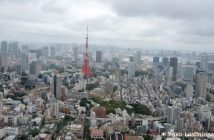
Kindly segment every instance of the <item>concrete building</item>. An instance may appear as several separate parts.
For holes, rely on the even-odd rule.
[[[168,106],[166,110],[167,119],[167,123],[172,124],[173,124],[174,120],[173,115],[174,117],[174,108],[170,106]]]
[[[40,67],[38,62],[35,61],[33,62],[29,65],[30,70],[29,68],[29,73],[30,79],[37,79],[38,76],[40,71]]]
[[[54,75],[53,80],[53,93],[55,98],[60,99],[61,98],[61,94],[62,80],[61,78],[63,78],[59,75]]]
[[[59,114],[59,105],[58,101],[54,98],[52,98],[50,102],[50,108],[49,112],[50,110],[49,115],[50,117],[54,117],[58,118]]]
[[[0,96],[0,120],[4,119],[3,118],[3,93],[1,91]]]
[[[128,75],[129,79],[130,77],[134,77],[135,75],[135,67],[134,56],[130,56],[128,66]]]
[[[200,65],[201,63],[200,67],[206,72],[208,71],[208,57],[206,53],[203,53],[201,57],[201,61]]]
[[[137,51],[136,56],[136,64],[140,64],[141,60],[142,53],[140,52],[142,51]]]
[[[155,64],[155,65],[159,63],[159,57],[153,57],[153,64]]]
[[[96,63],[101,63],[102,61],[102,52],[100,51],[96,51]]]
[[[55,57],[56,53],[56,51],[55,47],[51,47],[50,50],[51,48],[51,57]]]
[[[187,100],[191,101],[192,99],[193,93],[194,89],[193,91],[193,85],[191,84],[187,84],[187,85],[184,91],[186,96]]]
[[[120,65],[118,65],[120,64],[116,65],[115,70],[115,79],[117,83],[120,83],[120,78],[121,74]]]
[[[0,139],[4,139],[7,135],[5,131],[3,130],[5,129],[0,129]]]
[[[103,138],[104,135],[103,130],[95,129],[97,128],[92,128],[90,131],[90,135],[91,139],[98,140],[104,139]]]
[[[91,112],[95,112],[96,117],[99,118],[106,118],[106,109],[103,107],[93,107],[91,110]]]
[[[199,72],[198,74],[197,72],[196,81],[196,96],[199,97],[206,99],[207,87],[207,83],[208,79],[207,78],[207,74],[203,72]]]
[[[171,57],[170,60],[170,62],[169,66],[173,67],[173,78],[172,76],[173,81],[176,80],[177,70],[177,58],[175,57]]]
[[[182,68],[182,78],[184,81],[188,81],[192,82],[193,81],[194,69],[193,65],[183,65]]]
[[[2,41],[1,44],[1,64],[4,68],[4,71],[6,71],[8,66],[8,43],[6,41]]]
[[[169,58],[165,57],[163,57],[162,60],[163,65],[166,66],[169,64]]]
[[[42,50],[42,56],[46,58],[49,56],[49,48],[47,47],[43,47]]]
[[[81,139],[82,140],[84,136],[84,126],[81,124],[70,124],[68,127],[68,131],[69,129],[71,133],[72,132],[77,138],[79,140]]]
[[[74,45],[76,46],[73,46],[73,53],[74,61],[77,65],[78,63],[78,46]]]
[[[22,71],[26,71],[25,72],[29,69],[29,55],[28,57],[29,53],[29,47],[25,45],[23,47],[22,45],[21,59],[21,60]]]

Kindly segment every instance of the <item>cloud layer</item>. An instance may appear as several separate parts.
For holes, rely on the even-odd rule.
[[[214,42],[214,7],[213,9],[214,1],[212,0],[148,0],[89,0],[35,0],[0,0],[0,40],[40,41],[47,42],[84,42],[84,39],[86,26],[89,26],[90,43],[97,43],[118,45],[122,46],[135,47],[173,49],[187,49],[192,50],[206,48],[206,50],[214,50],[213,46]]]

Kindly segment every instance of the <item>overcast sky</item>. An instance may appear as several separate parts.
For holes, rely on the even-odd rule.
[[[111,44],[115,45],[132,47],[174,49],[199,50],[214,50],[214,0],[0,0],[0,40],[8,40],[50,42],[70,42],[84,43],[85,35],[87,25],[89,28],[89,43]]]

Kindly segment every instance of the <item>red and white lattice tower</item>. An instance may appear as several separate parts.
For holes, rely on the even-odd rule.
[[[87,77],[90,77],[92,73],[91,72],[89,64],[88,48],[88,28],[87,28],[86,43],[85,48],[85,52],[83,58],[84,56],[83,60],[83,64],[82,71]]]

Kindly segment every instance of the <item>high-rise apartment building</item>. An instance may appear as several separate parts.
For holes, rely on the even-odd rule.
[[[194,69],[193,65],[183,65],[182,68],[182,78],[185,82],[186,81],[192,82],[193,81]]]
[[[163,57],[162,60],[163,65],[166,66],[167,66],[169,62],[169,58],[165,57]]]
[[[201,63],[201,67],[206,73],[208,70],[208,57],[206,53],[203,53],[201,58],[201,62],[200,65]]]
[[[56,53],[55,47],[51,47],[51,57],[55,57]]]
[[[102,59],[102,52],[100,51],[96,51],[96,61],[97,63],[101,63]]]
[[[29,47],[27,45],[23,45],[25,46],[22,46],[21,59],[21,61],[22,71],[26,71],[25,72],[29,69]]]
[[[61,93],[62,81],[60,75],[54,75],[53,80],[53,90],[54,96],[56,99],[60,99],[61,97]]]
[[[135,67],[134,56],[130,56],[129,58],[128,69],[128,77],[134,77],[135,75]]]
[[[207,80],[208,82],[207,74],[203,72],[199,72],[198,74],[197,72],[196,81],[196,96],[199,97],[206,99],[207,89]]]
[[[4,68],[4,72],[5,71],[7,70],[8,62],[7,63],[8,59],[8,43],[6,41],[2,41],[1,44],[1,64]]]
[[[49,50],[48,47],[43,47],[42,50],[42,56],[46,58],[48,57],[48,55],[49,51],[47,50]]]
[[[0,121],[3,117],[3,94],[4,93],[0,92]]]
[[[29,66],[29,73],[31,78],[36,79],[39,74],[40,66],[39,68],[39,63],[35,61],[33,61]]]
[[[177,70],[177,58],[173,57],[171,57],[170,60],[170,62],[169,66],[173,67],[173,75],[172,79],[173,81],[176,80]]]

